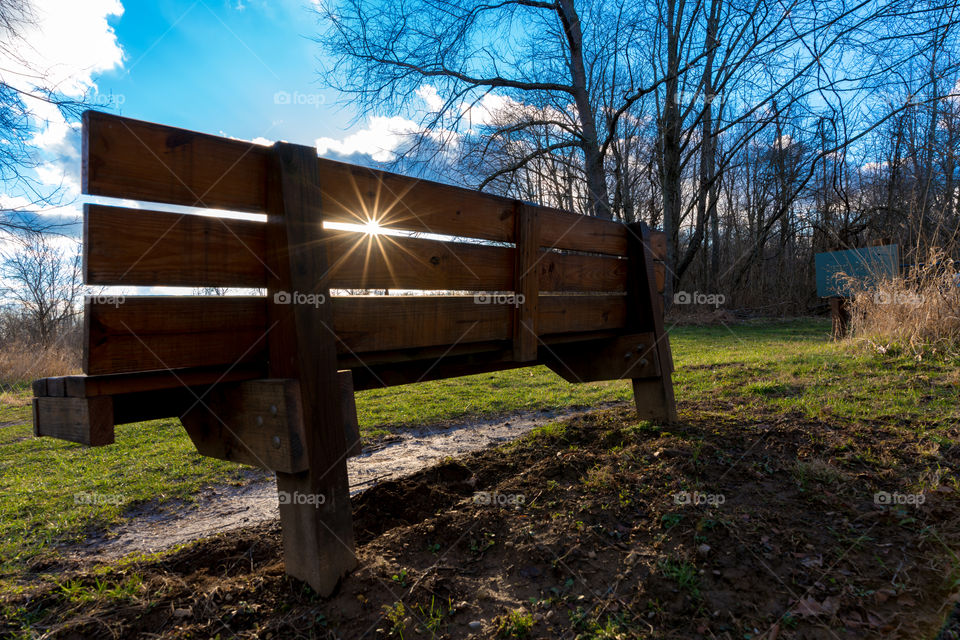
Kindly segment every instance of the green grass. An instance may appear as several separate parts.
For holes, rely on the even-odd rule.
[[[878,356],[851,345],[830,342],[828,322],[805,320],[786,322],[753,322],[724,327],[675,327],[670,333],[676,368],[674,378],[681,417],[735,416],[744,420],[772,420],[783,414],[850,425],[885,423],[911,429],[942,447],[951,444],[946,427],[960,420],[956,362],[917,361],[905,356]],[[9,587],[28,560],[57,542],[81,540],[91,530],[107,529],[123,520],[124,512],[146,502],[191,498],[201,487],[214,483],[247,481],[251,474],[236,465],[198,456],[177,420],[161,420],[119,427],[114,446],[91,449],[47,438],[33,439],[24,390],[17,402],[0,404],[0,439],[0,575],[0,588]],[[594,405],[631,399],[627,381],[570,385],[544,367],[529,368],[357,393],[357,405],[362,435],[368,439],[403,428],[471,417],[491,417],[505,412]],[[81,503],[88,494],[97,497],[89,503]]]

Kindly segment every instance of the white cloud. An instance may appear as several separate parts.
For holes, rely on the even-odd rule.
[[[122,65],[123,52],[107,18],[122,15],[124,8],[119,0],[32,0],[33,20],[21,29],[21,39],[9,44],[17,54],[0,65],[0,80],[25,93],[23,99],[27,108],[33,115],[36,132],[29,142],[40,150],[48,161],[34,169],[35,179],[43,186],[62,189],[60,193],[66,199],[75,198],[80,193],[79,176],[80,123],[66,121],[57,107],[30,95],[39,85],[71,98],[88,96],[96,91],[95,75]],[[44,207],[36,212],[40,215],[74,217],[80,213],[74,206]],[[3,196],[6,203],[10,205],[12,196]]]
[[[425,85],[417,89],[416,93],[426,104],[428,109],[434,112],[438,111],[442,108],[444,101],[439,95],[439,93],[436,87],[432,85]]]
[[[377,162],[387,162],[394,159],[396,150],[408,139],[409,135],[418,131],[419,127],[415,121],[399,116],[388,117],[380,116],[372,116],[366,128],[355,132],[341,140],[325,137],[316,139],[316,147],[320,155],[325,155],[331,152],[346,155],[357,153],[369,155]]]
[[[23,34],[28,47],[21,49],[22,63],[20,71],[41,71],[50,83],[67,95],[80,96],[94,86],[93,75],[122,65],[123,53],[112,27],[107,22],[109,16],[121,16],[124,10],[120,0],[33,0],[36,23],[28,27]]]

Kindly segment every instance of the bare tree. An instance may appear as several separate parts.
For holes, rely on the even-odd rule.
[[[26,231],[12,237],[7,246],[0,254],[0,292],[7,301],[11,311],[24,319],[31,339],[44,347],[50,346],[62,332],[69,330],[82,309],[83,287],[80,255],[78,251],[69,251],[53,242],[56,237],[34,231]]]
[[[35,24],[35,14],[29,0],[0,0],[0,57],[5,61],[0,67],[0,190],[21,195],[28,202],[23,206],[0,208],[0,230],[25,231],[51,228],[58,225],[45,221],[35,214],[38,207],[61,204],[63,193],[61,188],[42,185],[31,175],[31,170],[38,165],[36,150],[30,142],[37,130],[38,120],[30,105],[40,103],[52,104],[68,119],[77,118],[85,105],[84,101],[70,98],[49,82],[46,70],[33,68],[24,53],[30,46],[23,38],[24,33]]]
[[[427,83],[435,87],[443,104],[423,118],[424,129],[432,136],[458,134],[470,107],[492,93],[534,108],[489,127],[485,134],[489,139],[547,126],[563,134],[546,146],[534,146],[507,164],[495,168],[487,163],[490,173],[479,177],[479,187],[486,187],[504,175],[518,172],[534,161],[566,149],[576,149],[580,156],[578,171],[585,186],[589,214],[611,219],[612,214],[605,163],[609,148],[616,142],[619,122],[637,103],[666,80],[640,66],[643,23],[640,0],[628,0],[619,3],[534,0],[508,0],[487,4],[464,3],[454,0],[409,0],[385,3],[368,0],[325,1],[318,10],[327,28],[319,40],[337,61],[326,74],[327,81],[355,97],[363,112],[391,110],[407,107],[411,97]],[[693,60],[671,72],[679,75],[697,62]]]

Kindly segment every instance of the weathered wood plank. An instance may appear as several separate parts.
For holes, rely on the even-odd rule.
[[[181,421],[200,454],[207,456],[287,473],[299,473],[307,468],[304,444],[304,431],[299,382],[294,379],[262,379],[227,385],[219,385],[181,417]]]
[[[83,113],[83,190],[85,194],[194,206],[263,213],[265,202],[267,148],[256,144],[193,132],[93,111]]]
[[[344,428],[341,384],[337,367],[337,349],[329,328],[334,324],[332,304],[276,304],[276,294],[282,290],[309,293],[329,298],[329,262],[325,249],[316,152],[314,148],[278,143],[273,148],[268,226],[271,274],[268,286],[269,317],[278,324],[269,341],[271,375],[299,379],[304,428],[304,446],[308,469],[300,473],[276,472],[287,573],[308,583],[323,596],[331,594],[343,575],[356,565],[346,463],[348,452]],[[309,499],[303,504],[297,496]]]
[[[673,368],[669,339],[663,325],[663,314],[655,276],[655,260],[649,227],[643,222],[630,226],[629,258],[631,265],[627,296],[627,327],[638,332],[651,332],[653,339],[648,358],[657,360],[659,377],[652,379],[633,378],[633,388],[636,408],[639,418],[662,420],[669,423],[676,422],[677,415],[671,375]]]
[[[256,222],[216,217],[132,209],[85,204],[83,258],[85,283],[92,285],[231,287],[264,287],[266,282],[265,249],[265,224]]]
[[[516,229],[515,234],[517,241],[515,260],[515,308],[513,318],[513,360],[520,362],[535,360],[537,356],[539,331],[538,330],[539,310],[538,299],[540,290],[538,260],[541,256],[540,248],[540,223],[537,209],[519,204],[516,211]]]
[[[540,295],[539,333],[545,337],[554,334],[601,331],[620,329],[626,326],[626,301],[623,295],[582,295],[574,296],[552,295]]]
[[[85,205],[84,280],[91,285],[265,287],[266,279],[265,224],[243,220],[93,205]],[[330,261],[330,285],[337,289],[401,289],[511,291],[515,252],[512,248],[330,230],[324,240]],[[626,261],[610,257],[542,252],[536,261],[542,291],[623,291],[626,285]]]
[[[255,362],[263,362],[265,353],[266,311],[265,299],[248,297],[197,297],[148,296],[125,298],[121,305],[92,301],[85,305],[85,333],[84,372],[89,375]]]
[[[508,290],[512,287],[513,265],[513,248],[464,243],[444,242],[420,238],[327,231],[325,243],[330,264],[329,282],[332,289],[464,290],[469,291]]]
[[[626,290],[628,262],[619,258],[572,254],[560,254],[553,252],[541,253],[537,266],[539,273],[539,290],[549,292],[622,292]]]
[[[107,395],[116,395],[181,387],[195,387],[209,385],[216,383],[229,383],[266,377],[266,363],[227,365],[181,369],[150,371],[100,375],[77,375],[64,377],[66,397],[89,397]]]
[[[84,115],[84,194],[251,212],[265,212],[268,148],[256,144],[213,136],[88,110]],[[362,224],[375,219],[384,227],[436,234],[508,242],[514,239],[513,201],[502,197],[324,159],[317,159],[325,220]],[[620,255],[626,254],[626,232],[623,224],[538,206],[543,222],[543,243],[547,247]]]
[[[570,343],[550,346],[547,350],[546,364],[549,368],[569,382],[579,383],[630,378],[651,378],[659,375],[658,360],[650,354],[655,349],[653,333],[641,333],[620,336],[611,339]]]
[[[110,397],[87,398],[41,397],[33,399],[34,431],[36,436],[49,436],[91,446],[103,446],[114,443],[113,403]]]
[[[266,361],[264,340],[275,320],[267,324],[266,299],[253,297],[194,297],[152,296],[126,298],[122,305],[91,302],[87,304],[87,345],[84,369],[90,375],[241,364],[255,366]],[[332,323],[323,331],[330,335],[340,356],[404,349],[464,344],[511,339],[513,305],[492,295],[471,296],[356,296],[332,298],[330,303],[319,304],[317,308],[331,307]],[[539,295],[538,331],[542,335],[611,330],[625,327],[626,302],[623,295]],[[276,304],[293,310],[312,304]]]
[[[624,256],[627,252],[627,231],[625,225],[617,222],[590,217],[550,208],[540,207],[541,229],[541,242],[544,247]]]

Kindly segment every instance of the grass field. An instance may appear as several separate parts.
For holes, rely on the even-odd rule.
[[[681,420],[716,416],[719,424],[738,418],[763,419],[783,415],[847,425],[847,438],[855,438],[858,425],[885,425],[921,437],[933,453],[956,445],[960,380],[957,363],[872,354],[856,345],[830,343],[828,322],[818,320],[754,322],[725,326],[682,326],[670,330],[676,369],[675,382]],[[119,427],[115,446],[92,449],[48,438],[33,438],[22,394],[0,407],[0,579],[0,589],[16,590],[28,563],[51,553],[54,543],[80,540],[90,532],[122,522],[124,512],[143,503],[190,497],[206,484],[246,482],[252,475],[238,466],[198,456],[177,420],[161,420]],[[405,427],[522,410],[593,405],[630,399],[627,382],[570,385],[543,367],[538,367],[359,393],[357,403],[362,434],[369,439]],[[957,485],[957,478],[946,468],[941,476],[927,481]],[[861,454],[883,461],[886,451],[868,451]]]

